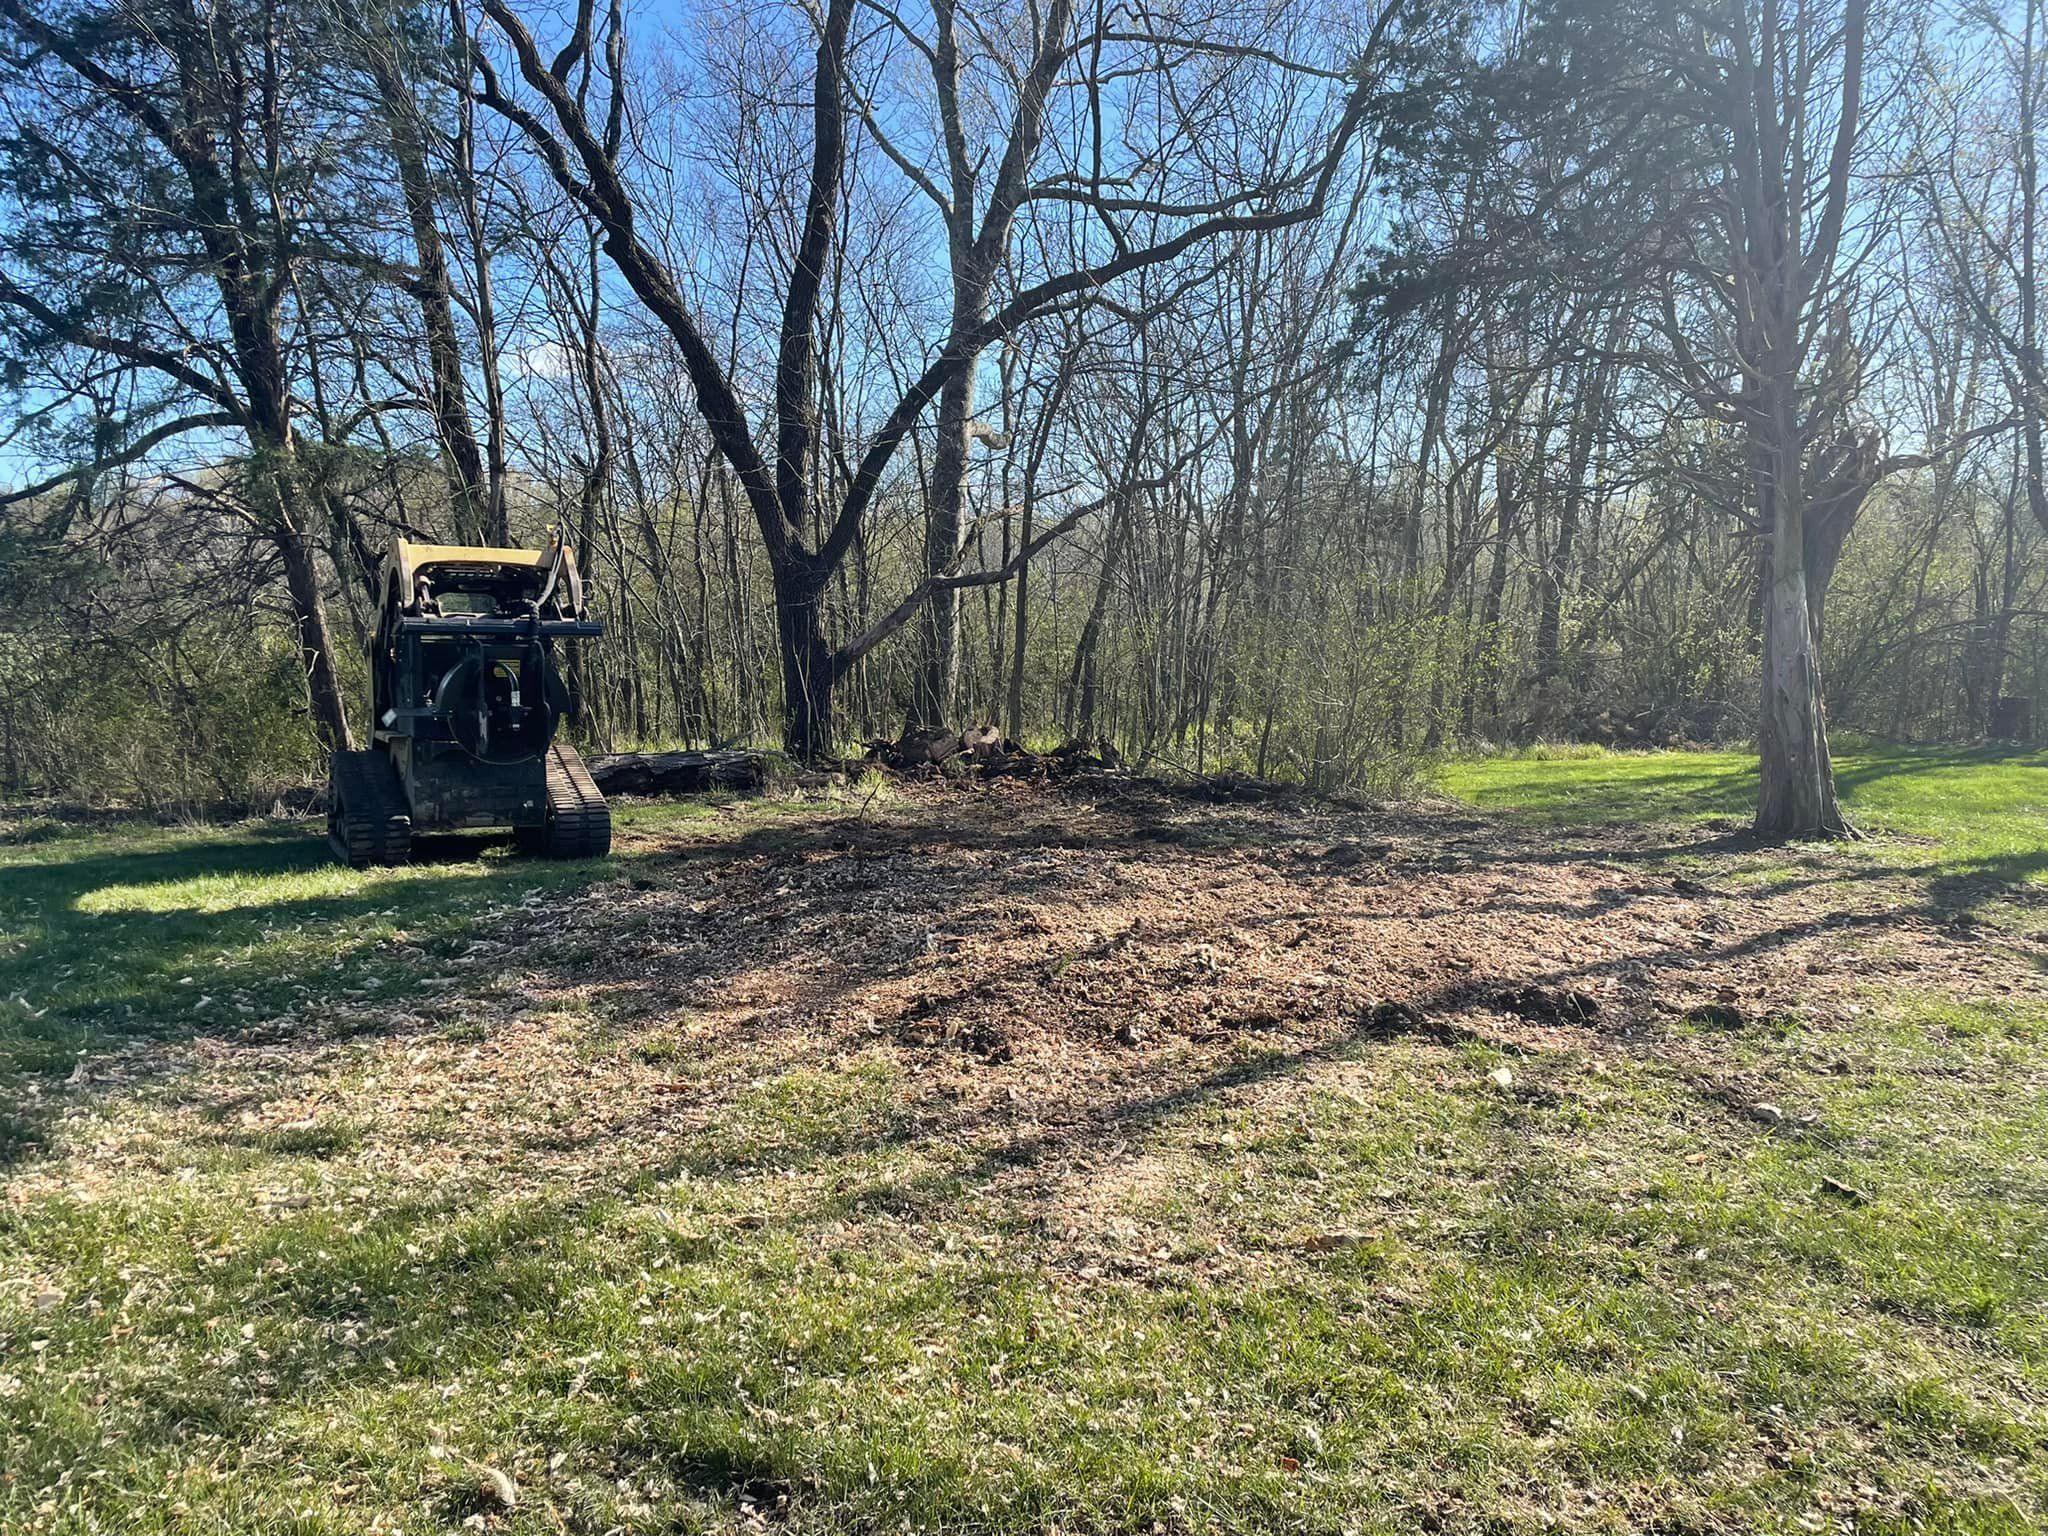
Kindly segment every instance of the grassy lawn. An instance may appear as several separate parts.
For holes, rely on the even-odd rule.
[[[1755,809],[1757,758],[1742,752],[1620,752],[1574,747],[1494,755],[1451,762],[1440,769],[1436,781],[1446,792],[1473,804],[1568,825],[1626,822],[1748,821]],[[1873,748],[1837,753],[1837,789],[1852,820],[1865,830],[1938,839],[1945,859],[2039,860],[2048,846],[2048,753],[1971,749]]]
[[[2048,915],[2030,892],[2048,878],[2048,753],[1971,749],[1877,748],[1840,753],[1836,758],[1838,790],[1850,820],[1870,837],[1867,842],[1800,853],[1723,859],[1727,875],[1740,885],[1810,877],[1822,870],[1896,877],[1945,916],[1992,914],[2013,931],[2033,935],[2048,932]],[[1754,811],[1757,763],[1754,754],[1726,752],[1607,752],[1593,747],[1504,754],[1446,764],[1437,775],[1438,788],[1472,804],[1559,829],[1644,822],[1707,823],[1730,830],[1746,827]]]
[[[1929,754],[1856,755],[1841,764],[1852,813],[1886,835],[1850,849],[1726,850],[1690,831],[1616,837],[1606,823],[1742,817],[1749,766],[1740,757],[1662,754],[1453,764],[1442,786],[1507,820],[1325,826],[1283,858],[1292,823],[1229,824],[1210,845],[1103,818],[1012,830],[992,854],[960,828],[994,814],[960,794],[936,811],[772,804],[627,808],[613,860],[557,867],[458,846],[408,870],[349,873],[299,828],[83,829],[0,822],[0,1531],[632,1531],[2032,1531],[2048,1518],[2048,1026],[2029,885],[2048,850],[2048,760]],[[1640,990],[1741,998],[1733,1028],[1642,1005],[1602,1030],[1523,1026],[1470,1000],[1462,944]],[[1183,1029],[1169,1005],[1259,980],[1242,1029]],[[917,1032],[939,996],[975,998],[1003,1036]],[[1383,838],[1382,867],[1338,878],[1312,849],[1352,834]],[[1378,1025],[1350,988],[1426,1002],[1427,1029]],[[1722,894],[1674,897],[1680,874]]]

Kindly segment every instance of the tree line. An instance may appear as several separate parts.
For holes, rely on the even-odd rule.
[[[1866,0],[1538,0],[1534,3],[1072,0],[729,0],[666,16],[585,0],[562,12],[516,0],[0,0],[0,322],[10,414],[0,492],[0,790],[183,802],[247,798],[369,734],[359,684],[379,565],[392,537],[531,544],[559,527],[577,546],[611,633],[575,661],[596,744],[771,741],[810,759],[904,732],[992,721],[1014,738],[1108,738],[1138,761],[1299,779],[1321,789],[1388,788],[1429,752],[1516,739],[1757,740],[1762,828],[1839,833],[1828,729],[1952,741],[2017,730],[2042,689],[2040,540],[2048,536],[2037,281],[2040,5],[1870,8]]]

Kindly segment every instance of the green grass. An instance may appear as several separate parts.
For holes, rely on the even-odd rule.
[[[1837,787],[1847,814],[1865,841],[1725,859],[1720,872],[1739,885],[1831,880],[1849,886],[1887,875],[1940,920],[1997,916],[2015,931],[2033,936],[2048,930],[2048,913],[2029,894],[2048,879],[2048,753],[1984,749],[1869,748],[1836,756]],[[1722,752],[1606,752],[1594,747],[1504,754],[1446,764],[1437,773],[1436,786],[1469,803],[1554,828],[1701,824],[1740,843],[1754,809],[1757,765],[1754,754]],[[1689,868],[1696,850],[1674,847],[1670,863]]]
[[[0,1074],[63,1070],[86,1048],[116,1040],[171,1037],[207,1027],[272,1019],[314,992],[383,983],[390,955],[403,951],[408,962],[455,955],[471,922],[493,904],[518,901],[522,889],[564,890],[588,879],[582,868],[513,863],[494,847],[484,857],[357,873],[335,865],[320,840],[297,827],[252,827],[184,832],[138,827],[0,847],[0,998]]]
[[[1691,821],[1739,816],[1754,808],[1756,759],[1753,754],[1722,752],[1611,752],[1577,746],[1566,750],[1540,748],[1450,761],[1436,770],[1435,781],[1446,792],[1484,808],[1509,810],[1563,826],[1650,820]]]
[[[432,982],[462,977],[477,925],[525,907],[544,911],[613,871],[614,861],[561,864],[514,858],[502,840],[449,837],[430,842],[424,860],[404,868],[355,871],[336,864],[322,840],[302,825],[253,822],[233,827],[168,829],[140,822],[87,831],[36,818],[9,823],[0,814],[0,1167],[22,1150],[35,1127],[21,1115],[26,1089],[40,1077],[67,1072],[84,1051],[151,1040],[285,1027],[329,997],[363,1003],[402,994],[417,1008],[438,1006]],[[703,803],[628,807],[619,818],[624,833],[679,825],[712,814]]]
[[[1655,821],[1749,820],[1755,809],[1757,758],[1744,752],[1616,752],[1576,747],[1529,750],[1447,762],[1436,772],[1436,783],[1447,792],[1484,808],[1507,810],[1562,825]],[[1871,748],[1836,755],[1837,788],[1849,817],[1867,830],[1939,839],[1950,859],[2038,853],[2048,842],[2040,829],[2048,818],[2048,754],[1990,749]]]
[[[1853,1034],[1678,1031],[1668,1048],[1350,1040],[1312,1053],[1250,1038],[1114,1126],[1021,1164],[1007,1129],[946,1118],[953,1095],[889,1042],[796,1056],[696,1036],[686,1010],[632,1018],[578,979],[597,942],[537,916],[639,879],[689,898],[677,840],[741,840],[789,807],[628,811],[617,860],[558,868],[484,853],[395,872],[340,871],[305,834],[266,827],[32,835],[0,848],[1,1078],[12,1126],[0,1194],[0,1530],[170,1532],[822,1530],[826,1531],[2034,1531],[2048,1509],[2048,1015],[2034,996],[1872,986]],[[2039,760],[1889,754],[1842,764],[1855,813],[1915,842],[1851,851],[1933,902],[1941,870],[2031,869],[2048,778]],[[1452,765],[1446,788],[1557,830],[1645,815],[1682,821],[1742,814],[1743,758],[1668,754]],[[604,1096],[577,1085],[615,1059],[715,1093],[716,1111],[673,1141],[579,1141]],[[1699,1092],[1701,1071],[1768,1076],[1815,1132],[1772,1136]],[[497,1102],[470,1096],[525,1029],[555,1047],[553,1077],[489,1076]],[[378,1112],[408,1070],[447,1107],[417,1121]],[[119,1076],[138,1041],[196,1053],[167,1075]],[[502,1513],[475,1493],[475,1463],[515,1475],[520,1507]],[[505,1154],[453,1172],[439,1157],[468,1136]],[[73,1105],[62,1079],[81,1064],[114,1084]],[[1824,1176],[1871,1192],[1863,1206],[1821,1192]],[[1502,1093],[1485,1074],[1507,1059],[1520,1086]]]

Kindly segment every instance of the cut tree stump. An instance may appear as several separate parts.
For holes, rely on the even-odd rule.
[[[766,760],[761,754],[736,750],[613,754],[592,759],[587,766],[598,787],[603,793],[666,796],[697,794],[720,789],[758,789],[766,780]]]

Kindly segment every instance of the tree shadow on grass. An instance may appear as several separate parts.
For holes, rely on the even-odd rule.
[[[1932,921],[1966,931],[1985,920],[1992,909],[2003,906],[2038,911],[2048,905],[2048,849],[1939,863],[1917,872],[1926,885],[1925,915]],[[2048,958],[2036,952],[2028,956],[2035,968],[2048,968]]]
[[[1850,793],[1885,781],[1963,769],[1997,766],[2039,769],[2048,767],[2048,755],[2037,750],[1988,747],[1960,747],[1944,749],[1919,749],[1871,754],[1845,754],[1835,762],[1835,780],[1838,791]]]
[[[1637,766],[1605,778],[1578,774],[1545,787],[1526,781],[1474,791],[1474,801],[1487,809],[1561,828],[1740,815],[1754,809],[1755,791],[1751,777],[1717,769],[1676,764],[1648,770]]]
[[[796,862],[830,884],[845,870],[870,870],[880,890],[894,858],[1042,852],[1117,843],[1025,817],[995,824],[876,826],[823,816],[795,824],[693,828],[683,840],[642,839],[603,861],[571,865],[499,856],[469,837],[428,840],[410,868],[346,876],[344,891],[293,891],[292,880],[333,867],[322,840],[308,830],[264,828],[137,849],[51,851],[8,872],[23,877],[0,900],[0,935],[19,931],[14,950],[0,955],[0,1003],[0,1171],[34,1153],[54,1116],[89,1095],[56,1083],[88,1054],[137,1043],[212,1038],[239,1044],[313,1048],[336,1038],[431,1029],[417,1014],[463,998],[492,968],[460,969],[461,950],[488,929],[509,964],[533,971],[537,990],[594,990],[609,1010],[629,1017],[673,1008],[680,985],[713,995],[737,972],[762,963],[753,936],[807,920],[805,909],[753,884]],[[736,885],[749,929],[690,927],[638,966],[646,942],[624,931],[578,929],[567,915],[595,886],[624,877],[629,892],[672,876],[654,910],[672,918],[694,891]],[[867,950],[856,957],[851,977],[822,988],[822,996],[902,971],[910,957]],[[1033,896],[1058,876],[1052,869],[1005,877],[1009,896]],[[422,987],[427,978],[458,983],[450,992]],[[366,993],[365,973],[392,984]]]
[[[613,863],[563,865],[480,857],[487,849],[471,838],[437,839],[423,846],[421,861],[401,871],[346,876],[353,889],[295,892],[294,879],[335,867],[323,839],[300,826],[264,826],[221,836],[174,838],[167,846],[96,851],[70,858],[59,841],[44,856],[9,865],[0,904],[0,984],[0,1170],[31,1152],[62,1096],[46,1090],[88,1053],[144,1041],[249,1037],[264,1020],[314,995],[320,982],[377,957],[395,956],[398,939],[425,960],[466,932],[486,904],[516,900],[532,889],[569,897],[614,872]],[[396,1010],[420,993],[399,988],[383,996]]]
[[[460,1473],[466,1456],[493,1462],[512,1447],[457,1435],[453,1463],[417,1465],[424,1443],[406,1405],[433,1387],[449,1387],[508,1367],[508,1340],[535,1341],[513,1372],[528,1420],[520,1437],[576,1451],[593,1404],[641,1395],[645,1349],[621,1350],[620,1313],[569,1299],[589,1295],[589,1279],[620,1284],[619,1247],[603,1236],[610,1197],[504,1202],[460,1213],[428,1201],[296,1212],[188,1257],[184,1274],[174,1253],[164,1279],[192,1285],[209,1304],[217,1295],[241,1298],[227,1322],[248,1325],[224,1359],[215,1351],[235,1333],[209,1305],[143,1309],[140,1322],[89,1342],[104,1370],[111,1355],[195,1361],[203,1351],[211,1369],[137,1370],[107,1418],[139,1452],[179,1460],[220,1447],[292,1444],[310,1420],[348,1429],[303,1440],[299,1456],[335,1467],[337,1484],[387,1483],[464,1517],[472,1482]],[[749,1393],[764,1391],[743,1351],[693,1350],[698,1377],[694,1401],[647,1403],[669,1438],[622,1411],[604,1416],[603,1469],[613,1474],[657,1467],[677,1493],[730,1501],[771,1498],[801,1470],[788,1455],[761,1448],[746,1430]],[[374,1440],[384,1416],[393,1414],[402,1440],[367,1467],[355,1459],[357,1437]],[[122,1528],[125,1489],[106,1489],[108,1524]],[[682,1261],[686,1271],[736,1260],[709,1248]],[[260,1365],[263,1389],[252,1393],[240,1377]],[[90,1225],[95,1212],[79,1206],[68,1219]],[[530,1463],[517,1468],[523,1484],[542,1473]],[[103,1298],[109,1308],[122,1302],[118,1286]],[[264,1498],[264,1484],[252,1479],[249,1495]],[[77,1426],[95,1439],[104,1424]],[[593,1470],[580,1455],[573,1474]]]
[[[1620,757],[1524,765],[1499,783],[1477,783],[1470,792],[1475,803],[1507,817],[1565,830],[1728,817],[1746,820],[1755,812],[1757,787],[1755,762],[1739,767],[1706,762],[1683,753],[1644,757]],[[1944,749],[1908,749],[1842,754],[1835,763],[1835,784],[1853,821],[1858,793],[1895,782],[1910,787],[1916,795],[1933,792],[1918,780],[1967,770],[2048,769],[2048,755],[2034,749],[1960,747]]]
[[[441,1387],[515,1363],[524,1395],[514,1436],[573,1444],[583,1406],[603,1399],[586,1432],[622,1476],[653,1471],[682,1493],[725,1499],[771,1495],[814,1470],[802,1431],[756,1426],[750,1411],[800,1380],[862,1373],[862,1329],[755,1349],[713,1333],[635,1332],[637,1318],[583,1309],[582,1289],[595,1281],[630,1292],[650,1256],[624,1239],[617,1222],[625,1203],[687,1173],[696,1198],[769,1196],[792,1174],[813,1180],[778,1208],[668,1253],[652,1273],[685,1277],[669,1296],[719,1290],[794,1295],[789,1256],[836,1245],[907,1243],[901,1222],[958,1218],[989,1184],[1023,1175],[1051,1186],[1083,1178],[1185,1118],[1379,1044],[1401,1029],[1355,1009],[1184,1060],[1094,1043],[1090,1071],[1034,1081],[1028,1121],[1000,1094],[926,1114],[934,1094],[917,1089],[917,1114],[854,1104],[764,1138],[743,1119],[657,1136],[678,1101],[662,1094],[587,1133],[612,1144],[594,1183],[459,1209],[424,1197],[329,1209],[287,1210],[229,1253],[194,1248],[188,1280],[245,1300],[247,1316],[291,1323],[302,1336],[268,1366],[280,1379],[272,1405],[241,1404],[230,1385],[200,1372],[145,1381],[122,1409],[142,1422],[134,1443],[190,1444],[202,1432],[253,1445],[285,1414],[302,1429],[339,1405],[351,1414],[385,1388]],[[964,818],[957,824],[778,826],[635,851],[622,862],[628,905],[632,877],[684,877],[640,898],[675,930],[639,943],[589,936],[599,953],[590,968],[543,950],[526,957],[538,992],[587,983],[658,1005],[686,968],[692,986],[711,988],[807,938],[835,887],[986,925],[1007,905],[1048,899],[1113,907],[1115,883],[1071,889],[1058,862],[1033,857],[1070,847],[1159,855],[1145,817],[1088,831]],[[727,1020],[704,1043],[703,1107],[714,1117],[775,1072],[875,1040],[832,1010],[870,984],[905,975],[905,956],[868,940],[790,1007]],[[393,905],[382,889],[284,916],[345,931]],[[938,902],[919,880],[968,856],[994,855],[953,906]],[[416,876],[418,922],[481,876],[432,870]],[[1302,908],[1342,917],[1339,881],[1298,869]],[[1245,847],[1174,847],[1192,887]],[[1540,1188],[1542,1149],[1503,1135],[1498,1159]],[[1528,841],[1510,856],[1616,864],[1612,843],[1558,852]],[[1739,956],[1800,937],[1788,924],[1782,933],[1731,935],[1721,948]],[[717,924],[689,920],[677,890],[701,893],[731,909]],[[2031,875],[2032,859],[1948,873],[1994,884]],[[1042,985],[1040,963],[1018,955],[997,966],[1020,991]],[[1419,994],[1422,1018],[1468,1006],[1470,998],[1450,987]],[[1618,887],[1563,914],[1596,922],[1630,899]],[[487,872],[501,897],[533,885],[534,865]],[[927,1475],[896,1467],[879,1478],[878,1504]],[[248,1150],[318,1159],[325,1144],[258,1142]],[[199,1324],[162,1315],[152,1324],[186,1341]],[[563,891],[579,893],[607,869],[565,873]],[[392,1127],[373,1126],[395,1159],[409,1150]],[[1458,1036],[1416,1028],[1424,1046],[1457,1047]],[[1512,925],[1518,893],[1507,892],[1494,914]],[[119,865],[94,874],[115,885],[138,866]],[[354,957],[375,941],[343,938],[338,953]],[[535,1143],[510,1137],[508,1165]],[[1254,913],[1228,912],[1218,922],[1252,925]],[[442,916],[462,932],[470,912]],[[1083,951],[1112,958],[1102,939]]]
[[[1711,822],[1697,830],[1649,825],[1632,841],[1619,841],[1603,827],[1569,829],[1542,848],[1514,839],[1514,818],[1501,824],[1509,839],[1497,857],[1503,864],[1622,866],[1675,875],[1673,887],[1706,895],[1775,899],[1802,893],[1867,890],[1885,899],[1876,921],[1918,917],[1942,925],[1969,925],[1981,920],[1987,908],[2003,903],[2048,906],[2048,823],[2042,827],[2042,846],[2015,852],[1946,854],[1928,838],[1908,840],[1905,846],[1930,856],[1914,859],[1861,857],[1862,845],[1830,842],[1787,843],[1763,837],[1746,827]],[[1727,888],[1725,870],[1713,866],[1763,857],[1772,859],[1770,880],[1754,887]],[[1702,886],[1687,870],[1724,884]],[[1901,887],[1914,893],[1908,900],[1896,899]]]
[[[1270,1050],[1087,1104],[1053,1133],[1007,1137],[991,1151],[960,1147],[959,1134],[1007,1136],[1003,1127],[980,1119],[938,1125],[890,1118],[776,1149],[772,1165],[745,1139],[648,1156],[644,1141],[604,1188],[452,1210],[432,1199],[343,1203],[344,1189],[325,1185],[316,1207],[279,1212],[268,1224],[172,1258],[191,1272],[164,1277],[238,1299],[232,1321],[252,1320],[270,1384],[259,1401],[240,1390],[227,1371],[148,1371],[124,1391],[118,1415],[127,1444],[162,1447],[180,1459],[199,1446],[273,1444],[334,1413],[361,1414],[387,1392],[397,1404],[514,1366],[520,1414],[514,1442],[570,1450],[576,1472],[661,1480],[675,1495],[765,1506],[816,1482],[819,1455],[809,1436],[757,1424],[754,1405],[778,1400],[802,1380],[854,1377],[871,1368],[874,1339],[856,1317],[764,1351],[721,1329],[680,1328],[680,1314],[742,1289],[765,1326],[786,1306],[793,1326],[815,1314],[778,1253],[871,1243],[870,1219],[881,1224],[877,1304],[908,1305],[931,1280],[918,1250],[892,1268],[903,1217],[948,1219],[988,1181],[1040,1164],[1057,1175],[1074,1152],[1145,1135],[1264,1082],[1306,1074],[1364,1040],[1361,1030]],[[850,1174],[771,1216],[658,1249],[670,1300],[641,1314],[619,1299],[592,1300],[592,1283],[613,1294],[647,1283],[652,1252],[622,1235],[622,1198],[687,1173],[694,1188],[724,1180],[814,1175],[845,1159],[897,1150],[935,1166],[902,1182]],[[144,1354],[194,1351],[221,1343],[211,1317],[158,1309],[117,1347]],[[884,1503],[905,1489],[942,1499],[948,1472],[900,1468],[825,1491]],[[331,1481],[359,1482],[348,1438],[306,1453],[335,1460]],[[457,1450],[484,1458],[504,1446],[460,1440]],[[103,1218],[82,1204],[64,1218],[87,1225]],[[643,1314],[661,1326],[636,1336],[631,1329]],[[934,1302],[971,1312],[970,1304],[934,1293]],[[379,1475],[405,1488],[404,1465]],[[474,1403],[441,1410],[458,1420]]]

